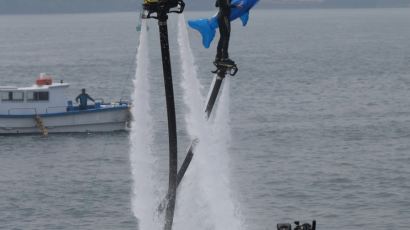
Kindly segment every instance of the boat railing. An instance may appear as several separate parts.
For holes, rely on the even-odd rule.
[[[130,99],[131,98],[127,98],[121,97],[119,101],[113,101],[106,103],[103,98],[96,98],[95,100],[95,104],[103,105],[117,103],[121,105],[124,104],[131,104]]]
[[[96,103],[104,104],[104,99],[102,98],[96,98],[95,100],[95,104]]]
[[[21,112],[17,114],[14,114],[11,112],[16,111],[33,111],[33,113],[29,113],[29,114],[24,113],[24,115],[36,115],[37,113],[37,109],[35,108],[13,108],[8,110],[8,115],[20,115],[21,113]]]
[[[126,104],[131,105],[132,104],[131,101],[133,101],[129,98],[127,98],[121,97],[119,103],[122,104]]]

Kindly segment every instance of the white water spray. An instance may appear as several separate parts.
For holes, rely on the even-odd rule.
[[[189,110],[185,118],[187,126],[188,132],[192,138],[199,138],[200,141],[195,151],[193,160],[185,178],[179,191],[177,212],[175,224],[176,229],[188,230],[193,229],[236,230],[243,229],[242,221],[236,210],[231,194],[229,178],[229,160],[228,151],[230,138],[229,115],[229,78],[225,79],[219,104],[215,109],[216,115],[213,123],[205,121],[203,106],[205,102],[200,92],[202,87],[197,77],[195,63],[192,51],[189,44],[189,40],[184,15],[180,15],[178,25],[179,30],[178,38],[183,75],[181,84],[184,91],[184,101]]]
[[[132,210],[138,221],[138,230],[157,230],[162,229],[156,217],[156,209],[158,202],[157,181],[157,177],[154,170],[156,159],[153,154],[152,150],[153,140],[153,124],[149,102],[149,68],[148,36],[146,20],[143,20],[141,25],[140,40],[137,55],[137,62],[136,73],[134,83],[134,91],[132,95],[133,104],[132,109],[133,120],[130,138],[131,147],[130,156],[133,183],[132,196]]]

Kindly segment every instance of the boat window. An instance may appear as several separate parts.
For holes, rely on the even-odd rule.
[[[27,96],[27,100],[30,101],[48,101],[49,99],[49,92],[42,91],[44,92],[28,92]]]
[[[23,101],[24,99],[24,92],[14,92],[10,91],[12,92],[1,92],[1,100],[4,101]]]
[[[10,101],[12,98],[12,92],[1,92],[1,100],[4,101]]]

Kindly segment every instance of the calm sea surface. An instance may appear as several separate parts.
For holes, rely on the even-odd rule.
[[[231,117],[232,139],[230,152],[232,189],[234,198],[239,204],[244,221],[250,230],[274,230],[277,222],[318,219],[320,229],[377,229],[408,230],[410,224],[410,9],[376,9],[372,10],[289,10],[253,11],[248,28],[242,28],[237,21],[233,27],[231,43],[231,56],[240,65],[240,72],[231,83]],[[107,134],[50,135],[47,139],[36,135],[0,137],[0,229],[91,229],[137,229],[137,223],[131,211],[131,182],[128,132]],[[69,94],[73,99],[85,87],[93,97],[109,99],[130,98],[135,69],[135,54],[139,36],[135,29],[138,14],[124,13],[107,14],[41,15],[0,16],[0,85],[30,86],[40,72],[48,72],[72,84]],[[149,34],[151,38],[153,109],[156,125],[156,147],[166,166],[167,145],[166,126],[157,25],[152,21]],[[176,39],[176,19],[172,17],[170,23],[170,36],[173,59],[179,123],[180,149],[184,149],[188,141],[183,115],[185,111],[181,95],[178,53]],[[201,48],[199,35],[191,31],[191,44],[195,54],[200,78],[206,92],[211,80],[212,61],[215,53],[215,46],[208,50]],[[185,14],[187,18],[211,15],[210,12],[192,13]]]

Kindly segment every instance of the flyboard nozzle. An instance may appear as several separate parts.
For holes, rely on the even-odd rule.
[[[185,3],[181,0],[144,0],[144,2],[142,6],[144,11],[143,18],[154,18],[158,19],[159,15],[159,13],[166,13],[164,14],[173,13],[179,13],[179,14],[183,12],[185,7]],[[152,15],[152,14],[156,14],[157,15]]]

